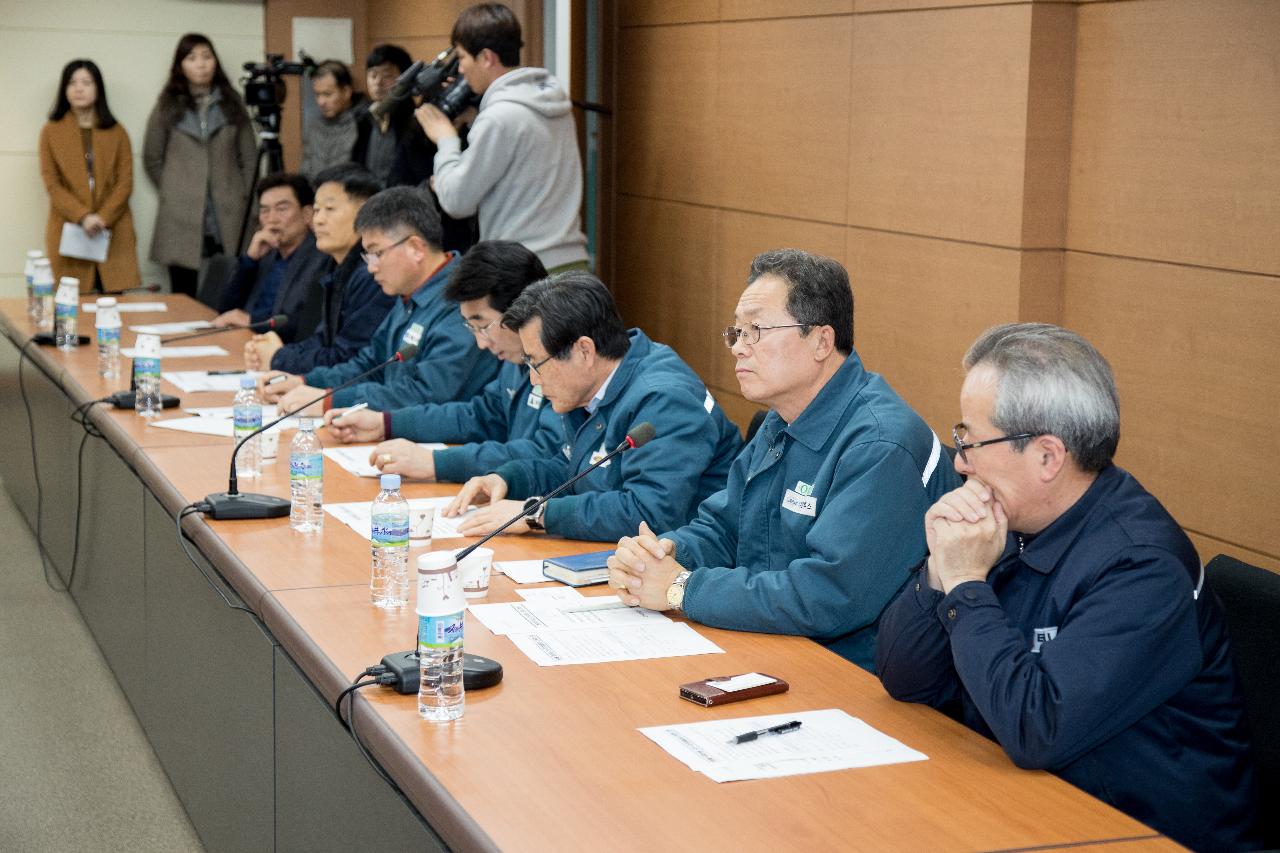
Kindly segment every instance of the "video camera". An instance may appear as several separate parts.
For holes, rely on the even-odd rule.
[[[385,97],[370,108],[371,114],[378,119],[383,119],[401,103],[411,97],[423,97],[424,101],[435,106],[450,119],[454,119],[477,100],[464,79],[458,73],[458,58],[454,49],[450,48],[440,53],[429,65],[419,59],[398,77],[392,88]]]
[[[248,73],[242,80],[245,102],[264,133],[278,134],[280,109],[286,95],[286,89],[282,77],[286,75],[300,75],[317,69],[317,63],[303,51],[299,51],[300,62],[286,62],[283,55],[267,53],[265,63],[245,62],[242,68]]]

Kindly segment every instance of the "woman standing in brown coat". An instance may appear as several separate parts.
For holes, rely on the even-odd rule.
[[[148,119],[142,158],[146,173],[158,191],[158,207],[150,258],[169,267],[172,292],[194,296],[201,259],[223,252],[236,254],[246,206],[258,170],[256,141],[247,110],[222,69],[210,40],[201,34],[190,33],[181,37],[175,52],[168,81]]]
[[[82,294],[96,290],[113,293],[138,286],[140,280],[136,249],[136,239],[129,202],[133,187],[132,152],[128,134],[110,112],[100,70],[91,60],[75,59],[64,67],[54,108],[41,132],[39,148],[41,173],[51,202],[46,231],[46,252],[52,263],[55,277],[73,276],[79,279]],[[105,263],[59,256],[63,226],[67,223],[80,225],[91,237],[109,228],[110,243]]]

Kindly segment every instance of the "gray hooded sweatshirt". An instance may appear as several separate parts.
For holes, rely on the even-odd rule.
[[[579,213],[583,190],[582,170],[570,100],[553,76],[541,68],[518,68],[498,77],[485,92],[469,135],[467,151],[462,151],[457,136],[440,140],[434,162],[435,190],[442,208],[456,219],[478,214],[481,240],[499,239],[519,242],[536,254],[547,269],[587,259]]]

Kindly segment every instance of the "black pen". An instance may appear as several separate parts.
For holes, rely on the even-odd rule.
[[[794,720],[786,723],[756,731],[747,732],[736,736],[730,743],[739,744],[747,743],[753,741],[762,736],[772,734],[784,734],[790,732],[796,731],[802,726],[802,721]]]
[[[234,375],[240,375],[245,373],[246,371],[242,369],[222,369],[218,370],[210,370],[206,372],[206,375],[211,376]]]

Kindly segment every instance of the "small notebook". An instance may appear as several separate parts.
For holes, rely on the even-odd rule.
[[[608,577],[607,558],[613,554],[614,549],[562,557],[543,559],[543,576],[576,587],[586,586],[605,582]]]
[[[87,233],[81,226],[71,223],[64,223],[62,231],[59,252],[61,256],[94,261],[100,263],[105,262],[109,249],[111,234],[109,229],[102,229],[96,237],[89,237]]]

